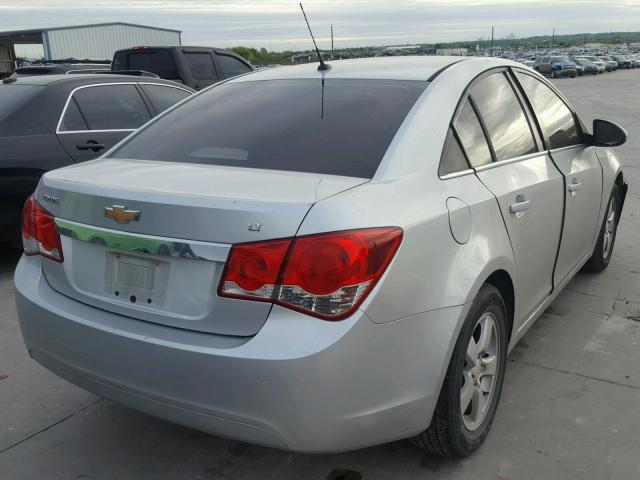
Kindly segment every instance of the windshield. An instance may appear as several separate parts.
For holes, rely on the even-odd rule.
[[[570,62],[568,58],[567,57],[555,56],[556,57],[551,57],[551,62]]]
[[[253,81],[222,84],[198,95],[144,129],[111,155],[115,157],[292,171],[372,178],[383,156],[405,117],[427,85],[424,81],[332,79],[319,79]]]

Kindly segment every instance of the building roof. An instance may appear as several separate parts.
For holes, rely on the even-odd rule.
[[[25,34],[25,35],[32,34],[41,33],[46,31],[65,30],[83,28],[100,27],[105,26],[120,25],[157,30],[168,31],[176,33],[182,33],[182,31],[178,30],[139,24],[124,22],[109,22],[105,23],[87,24],[69,26],[51,27],[30,29],[7,31],[0,32],[0,39],[4,36],[20,35]]]

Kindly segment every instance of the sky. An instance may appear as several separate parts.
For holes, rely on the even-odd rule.
[[[469,40],[490,37],[491,26],[495,25],[496,39],[513,33],[519,37],[549,34],[554,26],[557,34],[618,31],[640,31],[640,0],[447,0],[407,0],[403,1],[355,0],[304,0],[303,4],[321,49],[330,47],[330,24],[334,25],[335,47],[391,45]],[[144,24],[182,30],[182,44],[224,47],[242,45],[279,51],[308,49],[312,47],[297,1],[280,0],[0,0],[0,31],[118,21]],[[32,47],[17,48],[17,55],[33,54]]]

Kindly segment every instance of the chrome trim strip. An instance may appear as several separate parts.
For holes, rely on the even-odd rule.
[[[169,238],[114,230],[84,224],[56,217],[54,221],[59,234],[77,240],[100,245],[123,252],[130,252],[138,254],[145,254],[195,260],[201,260],[219,262],[225,262],[232,245],[226,244]]]
[[[61,124],[69,104],[73,96],[77,91],[82,89],[102,86],[125,85],[158,85],[181,90],[192,94],[193,92],[176,85],[171,85],[158,82],[142,81],[140,82],[109,82],[85,85],[77,87],[70,92],[64,105],[63,109],[56,126],[55,134],[74,133],[86,133],[91,132],[95,133],[114,132],[120,132],[127,131],[132,132],[137,129],[119,129],[93,130],[65,131],[61,130]]]
[[[451,173],[441,176],[439,176],[440,180],[446,180],[456,178],[474,173],[474,169],[466,169],[460,171]]]
[[[548,151],[540,151],[525,155],[521,156],[490,163],[485,165],[480,166],[475,168],[476,173],[495,168],[501,166],[519,162],[535,158],[542,156],[548,155]]]
[[[573,149],[582,148],[587,148],[588,145],[585,143],[579,143],[581,144],[577,144],[558,148],[554,149],[550,149],[548,152],[552,155],[553,153],[560,152],[568,151]]]

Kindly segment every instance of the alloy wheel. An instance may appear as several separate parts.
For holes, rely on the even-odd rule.
[[[604,259],[608,258],[612,247],[615,235],[616,225],[616,213],[617,209],[616,200],[615,196],[612,196],[610,200],[608,208],[606,214],[606,221],[604,231],[604,235],[602,253]]]
[[[496,318],[492,313],[486,312],[478,320],[469,341],[465,357],[465,363],[462,374],[463,378],[460,394],[460,408],[464,426],[470,431],[474,431],[479,428],[486,416],[494,394],[499,363],[500,347],[499,331]]]

